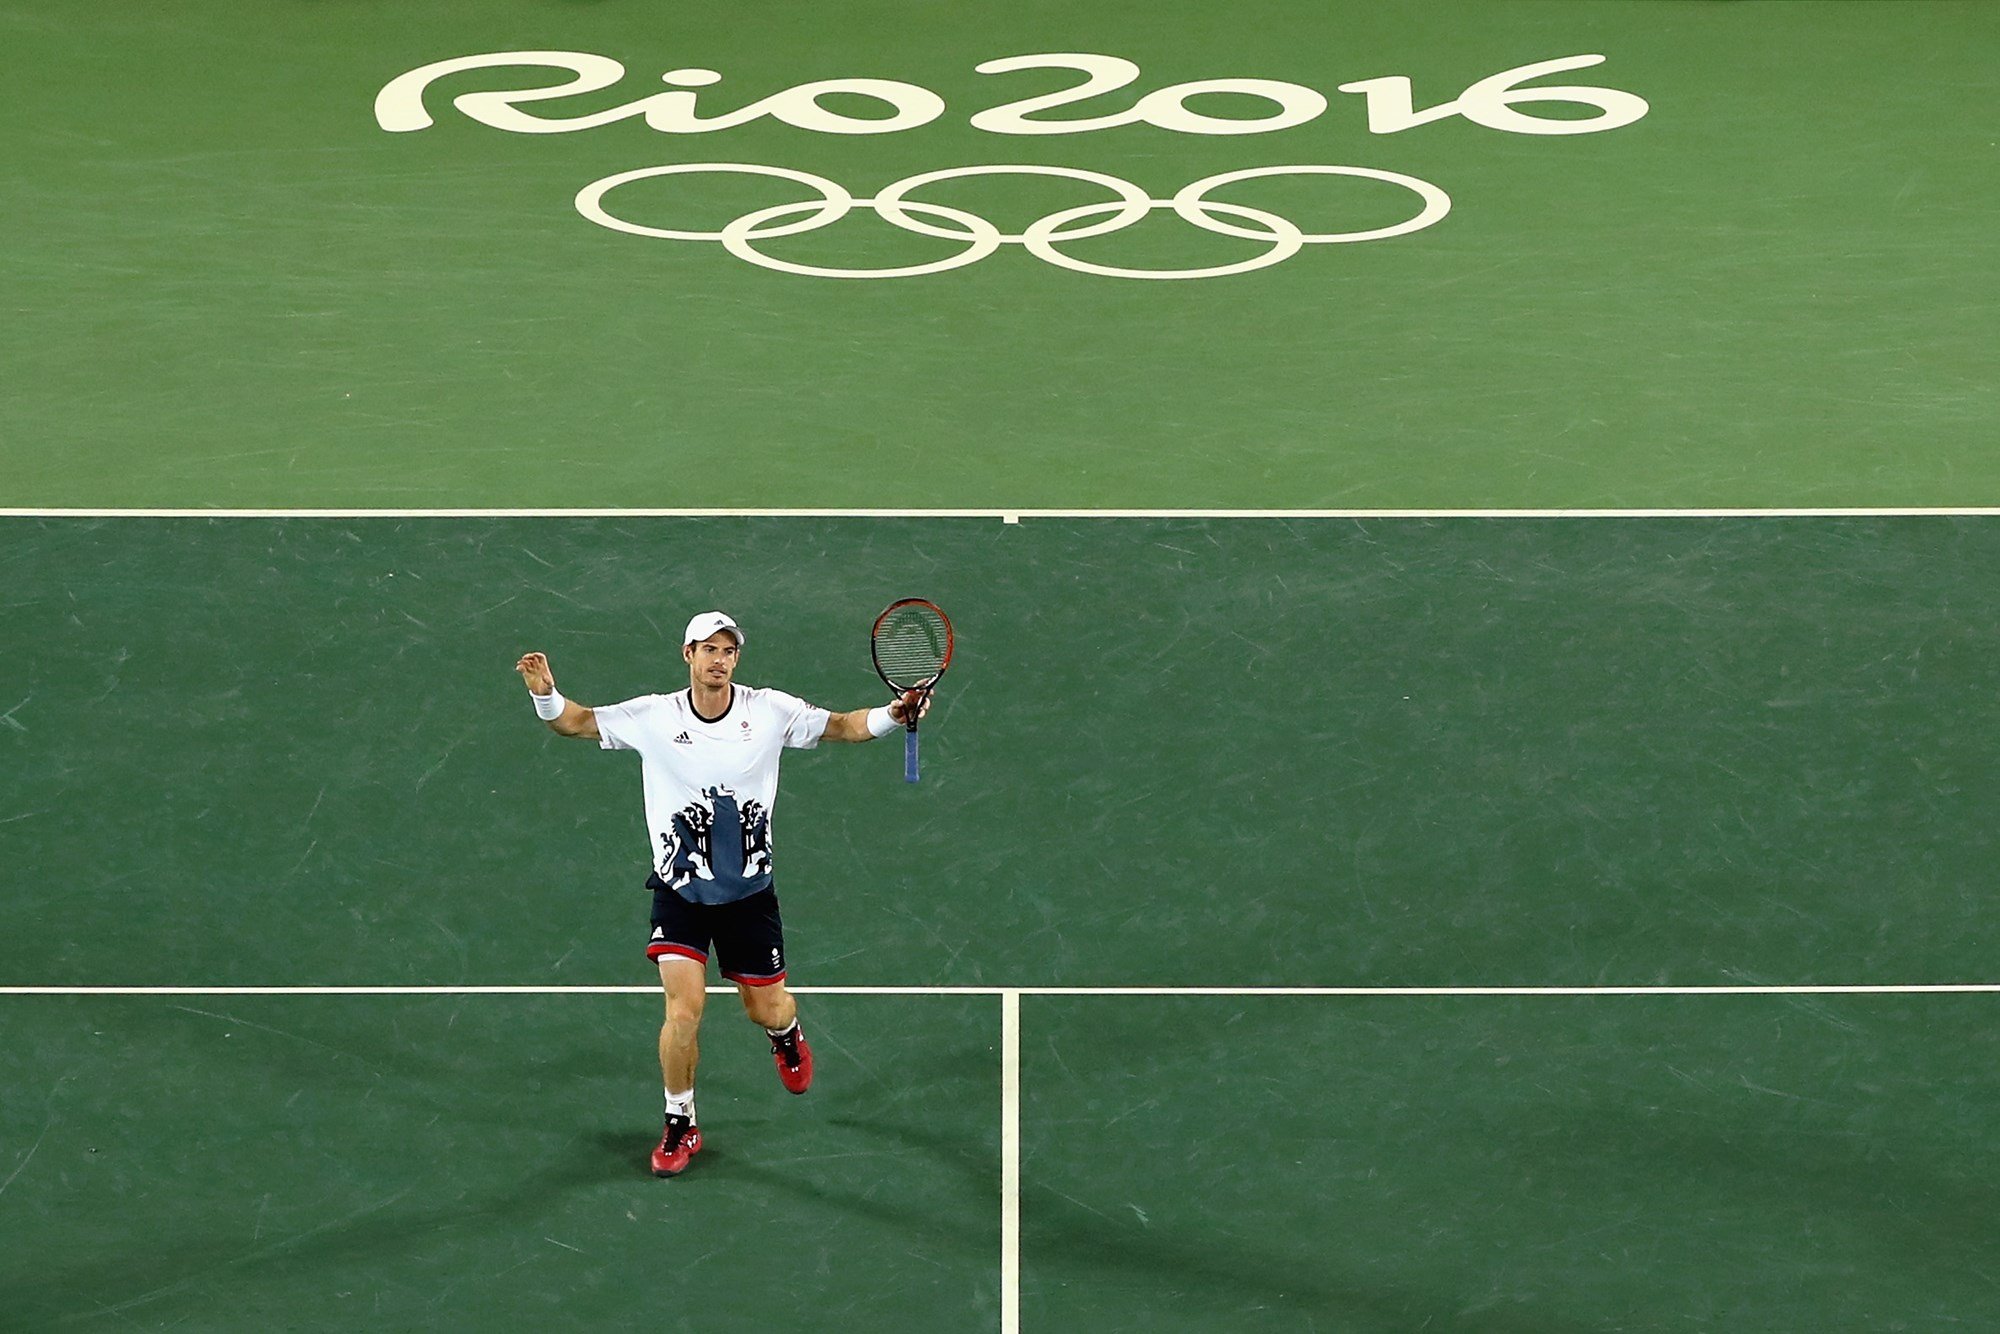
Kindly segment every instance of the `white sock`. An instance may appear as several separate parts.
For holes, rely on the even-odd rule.
[[[781,1040],[797,1031],[798,1027],[798,1020],[795,1014],[794,1020],[784,1028],[776,1029],[768,1028],[764,1031],[775,1041]]]
[[[693,1121],[695,1116],[694,1091],[691,1089],[684,1093],[677,1094],[669,1090],[665,1090],[665,1112],[669,1115],[682,1115]]]

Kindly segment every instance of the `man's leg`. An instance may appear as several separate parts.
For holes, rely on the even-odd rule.
[[[782,921],[775,891],[770,889],[728,905],[717,917],[714,936],[719,967],[724,977],[736,984],[747,1016],[765,1029],[772,1043],[774,1060],[781,1081],[792,1094],[806,1093],[812,1079],[812,1055],[798,1026],[796,1001],[784,984],[786,975]]]
[[[698,1055],[698,1030],[705,999],[706,964],[680,955],[663,955],[657,960],[665,997],[665,1017],[659,1039],[659,1054],[665,1094],[665,1120],[661,1142],[652,1152],[652,1170],[658,1177],[678,1176],[701,1146],[701,1132],[696,1124],[693,1087]]]
[[[686,957],[666,954],[657,961],[665,997],[665,1016],[659,1039],[659,1056],[664,1086],[669,1099],[679,1095],[691,1097],[698,1058],[698,1031],[705,1003],[706,966]]]
[[[781,1031],[790,1028],[797,1016],[797,1007],[795,999],[782,981],[758,985],[738,982],[738,990],[748,1017],[769,1031]]]
[[[812,1052],[797,1021],[797,1003],[782,981],[753,985],[739,980],[738,988],[746,1013],[751,1020],[764,1028],[772,1044],[774,1062],[781,1082],[793,1094],[803,1094],[810,1087],[813,1071]]]

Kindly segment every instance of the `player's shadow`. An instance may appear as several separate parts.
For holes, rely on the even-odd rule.
[[[643,1131],[634,1127],[618,1129],[601,1129],[584,1135],[579,1139],[578,1165],[591,1170],[583,1179],[588,1182],[619,1182],[651,1175],[650,1152],[658,1136],[646,1138]],[[705,1162],[710,1159],[712,1151],[705,1149],[702,1155]]]
[[[934,1170],[922,1177],[921,1192],[884,1192],[879,1172],[856,1177],[854,1186],[818,1180],[782,1163],[722,1157],[703,1166],[726,1167],[731,1175],[806,1203],[920,1237],[944,1237],[973,1252],[990,1249],[998,1244],[997,1181],[997,1144],[956,1138],[877,1117],[832,1116],[825,1123],[862,1138],[883,1142],[896,1160],[924,1159],[956,1185],[941,1188],[939,1174]]]
[[[1357,1278],[1346,1282],[1338,1274],[1338,1257],[1317,1246],[1288,1257],[1274,1238],[1262,1235],[1254,1252],[1219,1249],[1211,1237],[1182,1237],[1105,1218],[1052,1189],[1024,1189],[1024,1281],[1033,1282],[1033,1255],[1060,1256],[1063,1267],[1117,1275],[1132,1286],[1158,1287],[1167,1275],[1174,1284],[1220,1301],[1240,1300],[1300,1311],[1375,1328],[1476,1328],[1484,1334],[1581,1334],[1584,1326],[1566,1324],[1544,1311],[1490,1307],[1461,1315],[1479,1296],[1393,1289]],[[921,1198],[882,1194],[876,1175],[852,1187],[811,1180],[782,1166],[732,1161],[730,1172],[812,1205],[922,1237],[946,1237],[970,1253],[993,1248],[999,1241],[999,1146],[992,1138],[955,1136],[883,1118],[835,1116],[827,1124],[883,1143],[898,1155],[920,1157],[947,1169],[959,1185],[947,1195],[928,1184]]]
[[[837,1115],[827,1118],[829,1124],[865,1137],[875,1138],[907,1153],[922,1155],[949,1167],[977,1192],[989,1189],[996,1178],[998,1149],[997,1138],[949,1136],[927,1128],[883,1118]]]
[[[1223,1300],[1241,1298],[1334,1318],[1334,1328],[1351,1321],[1377,1328],[1476,1328],[1484,1334],[1581,1334],[1583,1326],[1566,1324],[1543,1310],[1485,1307],[1466,1313],[1483,1294],[1396,1289],[1358,1278],[1345,1281],[1338,1275],[1338,1255],[1317,1244],[1286,1257],[1280,1239],[1264,1234],[1249,1253],[1218,1248],[1213,1237],[1178,1237],[1157,1229],[1106,1218],[1053,1189],[1037,1189],[1030,1183],[1023,1192],[1024,1266],[1031,1266],[1033,1253],[1059,1257],[1064,1265],[1124,1274],[1140,1285],[1157,1286],[1164,1276]],[[951,1169],[961,1185],[949,1210],[911,1220],[907,1200],[883,1203],[854,1192],[790,1183],[813,1200],[926,1234],[947,1233],[974,1250],[998,1242],[998,1137],[956,1137],[925,1127],[878,1117],[834,1116],[828,1124],[883,1142],[900,1154],[921,1156]]]

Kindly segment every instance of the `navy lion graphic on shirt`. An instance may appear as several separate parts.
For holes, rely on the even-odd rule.
[[[674,815],[671,830],[663,832],[659,873],[668,886],[693,902],[717,904],[734,901],[765,890],[772,883],[769,816],[762,804],[753,799],[738,806],[736,794],[727,787],[703,789],[706,804],[690,803]]]

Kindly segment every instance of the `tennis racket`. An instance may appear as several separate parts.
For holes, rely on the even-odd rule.
[[[909,707],[909,720],[906,725],[905,782],[919,782],[918,712],[952,659],[953,628],[942,610],[927,600],[911,598],[895,601],[877,618],[870,637],[874,665],[882,680],[900,697],[912,691],[919,692]]]

